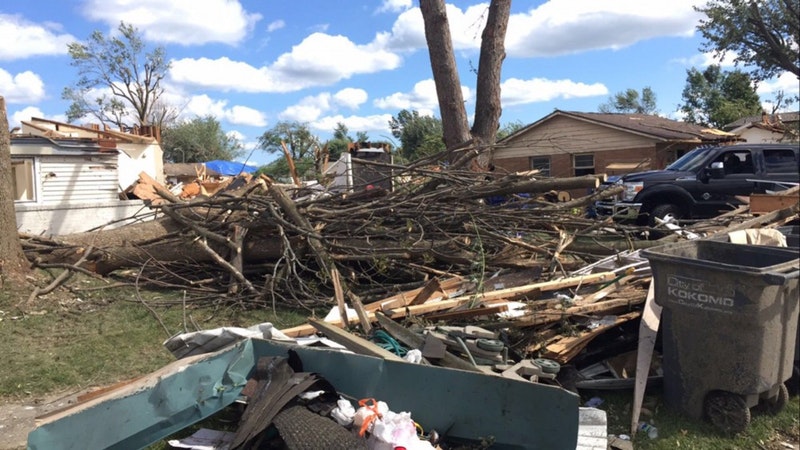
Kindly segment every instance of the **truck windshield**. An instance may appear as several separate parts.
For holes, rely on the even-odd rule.
[[[697,148],[690,151],[674,162],[666,167],[666,170],[677,171],[689,171],[693,172],[698,170],[704,166],[707,159],[709,148]]]

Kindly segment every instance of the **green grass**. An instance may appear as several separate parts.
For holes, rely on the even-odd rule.
[[[308,315],[306,311],[281,310],[275,315],[272,310],[244,311],[232,309],[165,307],[154,309],[160,321],[141,304],[132,288],[120,288],[83,291],[76,294],[63,290],[40,299],[23,315],[15,306],[27,298],[29,291],[14,291],[7,284],[0,292],[0,340],[3,344],[3,362],[0,366],[0,401],[42,398],[54,393],[77,392],[90,387],[108,385],[150,373],[175,359],[161,344],[168,336],[165,326],[171,335],[194,327],[185,323],[195,321],[201,328],[208,329],[223,326],[248,326],[263,322],[272,322],[278,328],[285,328],[304,322]],[[795,395],[784,410],[776,416],[754,413],[751,425],[744,433],[734,437],[723,436],[709,423],[687,419],[663,407],[659,390],[649,391],[644,405],[652,412],[652,416],[642,416],[658,426],[659,438],[652,440],[639,434],[633,443],[637,450],[670,450],[781,449],[780,441],[798,442],[800,401]],[[583,395],[585,401],[592,396],[600,396],[605,402],[599,407],[608,413],[608,434],[629,434],[632,393],[603,391]],[[139,294],[149,305],[168,298],[180,306],[181,292],[144,291]],[[72,287],[94,287],[104,285],[98,280],[77,277],[69,282]],[[191,433],[191,427],[175,435],[184,436]],[[152,448],[166,448],[162,442]]]
[[[181,308],[181,292],[143,291],[139,295],[147,302],[172,298],[178,306],[154,308],[152,313],[140,303],[133,288],[114,288],[71,293],[64,290],[39,299],[22,313],[16,306],[27,299],[29,291],[12,289],[6,285],[0,292],[0,340],[3,344],[3,363],[0,367],[0,401],[43,396],[53,393],[79,391],[89,387],[106,385],[147,374],[175,359],[161,344],[170,336],[186,330],[194,331],[193,322],[205,329],[227,326],[249,326],[263,322],[271,322],[280,329],[304,322],[307,313],[288,310],[279,311],[277,317],[272,310],[244,311],[233,308]],[[76,287],[91,287],[103,285],[96,280],[77,277],[70,285]]]
[[[661,389],[648,390],[643,406],[653,414],[643,414],[639,420],[646,420],[658,428],[658,437],[650,440],[645,433],[637,433],[633,443],[636,450],[669,450],[680,449],[703,450],[728,450],[777,449],[783,448],[780,443],[784,441],[797,443],[800,439],[800,399],[796,395],[791,397],[786,407],[778,414],[773,416],[753,408],[751,424],[745,431],[734,436],[727,436],[706,421],[690,419],[664,406]],[[606,411],[608,420],[608,434],[621,435],[630,435],[631,408],[633,399],[632,391],[605,391],[592,393],[587,397],[596,396],[601,398],[605,401],[599,408]]]

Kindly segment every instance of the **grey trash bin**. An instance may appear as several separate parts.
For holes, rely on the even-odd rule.
[[[784,382],[791,377],[798,321],[798,278],[800,274],[800,260],[795,250],[776,247],[743,245],[707,240],[669,244],[642,251],[642,255],[650,261],[655,287],[655,301],[662,307],[664,404],[695,419],[706,418],[724,431],[734,433],[744,430],[750,423],[750,408],[762,401],[775,412],[782,409],[789,397]]]

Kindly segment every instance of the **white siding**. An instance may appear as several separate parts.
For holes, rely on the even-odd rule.
[[[93,203],[114,201],[119,198],[118,192],[117,153],[106,155],[56,156],[44,156],[40,157],[39,171],[40,189],[38,194],[39,204],[46,205]]]
[[[29,234],[48,236],[69,234],[88,231],[95,228],[102,227],[109,229],[140,221],[153,220],[155,216],[142,200],[128,200],[120,201],[116,200],[109,203],[91,203],[76,205],[49,205],[15,204],[18,232]]]

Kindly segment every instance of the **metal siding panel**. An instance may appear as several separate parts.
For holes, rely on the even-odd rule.
[[[41,204],[88,203],[109,201],[118,199],[117,154],[112,155],[90,155],[74,157],[56,156],[41,158],[40,170],[41,188]]]

